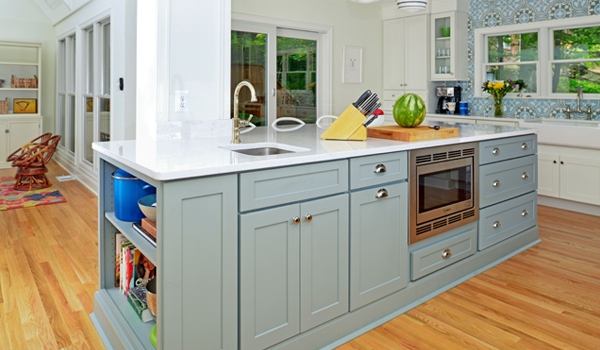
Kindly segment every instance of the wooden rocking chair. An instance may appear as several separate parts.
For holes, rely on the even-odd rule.
[[[42,189],[52,186],[46,175],[48,171],[46,165],[51,159],[56,149],[61,138],[60,135],[49,136],[43,143],[41,139],[46,133],[15,152],[12,156],[12,166],[18,168],[15,178],[16,180],[13,187],[15,190],[26,191],[34,189]]]

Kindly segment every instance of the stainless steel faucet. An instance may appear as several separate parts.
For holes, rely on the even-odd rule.
[[[589,104],[587,105],[587,109],[585,110],[581,110],[580,103],[581,103],[581,99],[583,99],[582,87],[580,85],[577,90],[577,110],[571,110],[570,108],[570,104],[567,104],[566,115],[567,119],[571,119],[571,113],[586,113],[587,117],[586,116],[586,120],[591,120],[591,105]]]
[[[231,144],[237,144],[241,143],[240,134],[240,127],[247,127],[250,123],[251,118],[252,120],[253,114],[247,120],[243,120],[239,119],[238,115],[238,111],[239,95],[241,88],[245,86],[249,88],[251,92],[251,102],[256,102],[257,101],[255,89],[251,83],[247,81],[241,81],[236,87],[234,91],[234,99],[233,106],[234,108],[232,122],[232,137]]]

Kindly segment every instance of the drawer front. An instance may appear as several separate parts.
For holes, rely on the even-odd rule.
[[[388,154],[370,156],[350,159],[350,188],[355,189],[396,181],[407,179],[407,152],[397,152]]]
[[[392,101],[394,102],[404,94],[404,90],[384,90],[383,96],[383,100]]]
[[[476,239],[477,241],[477,225],[474,223],[466,225],[463,232],[428,246],[416,250],[411,253],[411,280],[416,280],[474,254],[477,250]]]
[[[303,165],[249,172],[240,174],[240,211],[246,211],[319,197],[340,193],[348,190],[348,163],[345,159],[338,161]]]
[[[531,155],[537,153],[537,135],[533,134],[529,135],[480,142],[479,155],[479,164],[486,164],[505,160],[520,157]]]
[[[537,219],[537,192],[531,192],[531,193],[480,210],[480,214],[478,231],[479,236],[478,243],[479,250],[484,249],[516,234],[536,225]]]
[[[490,164],[479,167],[480,174],[479,179],[480,198],[479,202],[480,208],[483,208],[537,189],[537,155],[533,155],[527,157]]]

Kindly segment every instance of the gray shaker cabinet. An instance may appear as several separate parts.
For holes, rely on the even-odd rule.
[[[273,345],[348,312],[348,194],[341,194],[332,197],[292,204],[240,215],[240,311],[240,336],[242,349],[262,349]]]
[[[351,223],[350,234],[351,245],[350,250],[350,310],[352,311],[387,295],[391,294],[407,286],[409,276],[407,233],[408,227],[407,220],[408,206],[407,190],[408,184],[404,182],[379,186],[351,193],[350,198],[351,207],[350,212]],[[381,196],[384,190],[387,196]]]

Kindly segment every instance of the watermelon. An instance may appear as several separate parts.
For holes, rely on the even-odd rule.
[[[421,97],[413,93],[408,93],[401,96],[395,103],[393,109],[393,116],[396,123],[402,127],[410,128],[415,127],[421,124],[425,118],[426,112],[426,107],[424,102]]]

